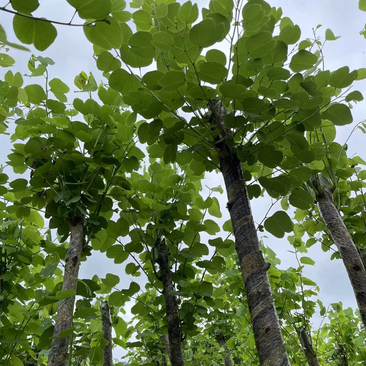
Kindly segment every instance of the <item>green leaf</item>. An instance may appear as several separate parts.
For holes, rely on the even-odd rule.
[[[84,308],[76,310],[73,316],[75,318],[84,318],[95,317],[96,314],[98,310],[94,308]]]
[[[244,23],[251,26],[251,27],[260,26],[262,23],[263,17],[265,16],[265,12],[263,8],[260,4],[256,4],[250,5],[250,3],[247,3],[243,8],[242,14],[244,21]]]
[[[78,12],[79,17],[83,19],[103,19],[107,18],[110,13],[112,9],[112,5],[111,0],[67,0],[68,3],[75,8]]]
[[[131,35],[128,41],[128,44],[131,48],[132,52],[141,57],[146,58],[153,58],[155,54],[155,52],[154,48],[152,44],[153,37],[150,32],[140,31]]]
[[[208,18],[193,26],[189,32],[189,36],[192,43],[202,48],[211,46],[222,39],[225,31],[225,27],[223,23],[216,24],[215,20]]]
[[[220,205],[218,200],[216,197],[212,197],[212,203],[210,207],[209,206],[208,211],[210,215],[215,217],[220,218],[222,217],[222,214],[220,210]]]
[[[312,174],[312,172],[310,168],[304,166],[300,166],[300,167],[293,169],[290,172],[290,176],[296,179],[299,183],[299,185],[301,185],[309,180]]]
[[[247,88],[243,85],[230,83],[229,82],[227,83],[223,83],[220,87],[220,92],[224,95],[229,98],[238,99],[243,99],[247,92]]]
[[[125,300],[121,292],[120,291],[116,291],[112,293],[111,293],[109,297],[109,305],[112,306],[122,306],[125,302]]]
[[[120,245],[114,245],[108,249],[106,253],[106,254],[108,258],[112,258],[114,259],[114,263],[118,264],[122,263],[128,258],[129,254],[128,252],[124,251],[123,247]]]
[[[325,35],[325,39],[329,41],[337,40],[337,39],[341,37],[339,36],[335,36],[333,32],[329,29],[330,28],[326,29]]]
[[[28,96],[28,101],[31,103],[35,104],[39,104],[44,100],[47,98],[46,94],[42,87],[39,85],[36,84],[33,84],[25,86],[24,90],[25,90]]]
[[[329,85],[330,85],[337,88],[344,88],[350,86],[353,82],[353,81],[357,79],[358,75],[358,71],[356,70],[355,70],[350,73],[349,71],[349,67],[345,66],[337,70],[332,73],[329,79]]]
[[[157,141],[159,136],[160,131],[163,126],[163,122],[159,119],[157,119],[149,123],[142,123],[139,128],[138,131],[138,136],[141,143],[146,143],[149,145],[151,145]]]
[[[211,282],[206,281],[202,281],[200,288],[200,290],[204,296],[212,296],[213,290],[213,286]]]
[[[163,156],[164,164],[168,164],[170,162],[174,163],[176,159],[177,151],[177,145],[172,144],[168,145],[164,152],[164,158]]]
[[[0,173],[0,184],[4,184],[7,183],[7,182],[9,178],[6,174],[2,173]]]
[[[132,17],[137,27],[142,30],[150,30],[152,23],[151,15],[146,11],[144,10],[138,10],[132,14]]]
[[[295,44],[299,40],[301,35],[301,31],[298,25],[294,25],[288,24],[283,28],[281,30],[280,35],[280,39],[288,45],[293,44]]]
[[[215,62],[219,63],[224,66],[225,66],[227,62],[225,53],[219,50],[213,49],[206,52],[206,61],[209,62]]]
[[[274,147],[271,145],[267,145],[259,151],[258,158],[263,164],[271,168],[275,168],[275,167],[279,166],[283,159],[283,153],[280,151],[276,151]]]
[[[291,60],[290,67],[294,72],[298,72],[309,69],[317,62],[318,58],[317,56],[310,52],[305,50],[301,50],[293,56]]]
[[[132,67],[137,68],[141,68],[147,66],[149,66],[152,62],[153,58],[151,54],[146,56],[146,57],[140,55],[134,52],[133,51],[132,49],[128,47],[128,45],[123,44],[120,50],[122,61]]]
[[[39,7],[39,3],[38,0],[26,0],[28,1],[20,0],[12,0],[11,3],[12,8],[18,12],[25,14],[30,14],[34,11]]]
[[[265,229],[269,232],[276,237],[280,238],[284,237],[286,231],[287,232],[291,232],[293,227],[293,224],[290,218],[285,211],[277,211],[274,215],[266,219],[264,223]]]
[[[228,18],[231,22],[232,15],[232,11],[234,6],[234,4],[232,0],[211,0],[209,4],[209,8],[211,12],[216,12],[221,14]]]
[[[315,261],[308,257],[301,257],[300,260],[301,263],[309,265],[314,265],[315,263]]]
[[[130,296],[132,296],[136,294],[136,293],[140,291],[140,285],[135,282],[131,282],[128,290],[123,290],[123,293],[125,293]]]
[[[15,62],[15,60],[10,56],[6,54],[2,53],[0,53],[0,66],[3,67],[8,67],[12,66]]]
[[[178,16],[179,18],[183,23],[190,24],[194,23],[197,19],[199,14],[197,4],[192,5],[191,1],[187,1],[179,8],[178,12]]]
[[[159,50],[165,52],[169,51],[174,45],[174,38],[172,35],[165,32],[160,31],[155,33],[154,33],[152,42],[151,43]]]
[[[129,231],[129,222],[124,218],[122,217],[118,219],[117,223],[118,231],[117,230],[118,236],[124,236],[128,235]]]
[[[41,148],[45,146],[44,141],[39,138],[30,138],[27,142],[24,147],[24,151],[27,153],[34,154],[38,152],[40,152]]]
[[[117,21],[112,18],[108,18],[108,22],[97,22],[94,26],[83,27],[85,35],[90,42],[100,47],[105,50],[108,50],[114,48],[120,48],[122,45],[123,37],[122,30],[120,25]]]
[[[97,66],[99,70],[107,72],[113,71],[119,69],[121,66],[121,62],[117,58],[113,57],[113,55],[106,51],[104,51],[98,55],[97,62]]]
[[[108,273],[106,274],[106,279],[102,279],[102,283],[108,287],[113,287],[117,285],[120,281],[120,278],[116,275]]]
[[[48,278],[52,276],[55,271],[57,267],[58,263],[51,263],[53,264],[49,264],[48,266],[43,268],[40,272],[41,277],[46,278]]]
[[[163,87],[165,91],[174,91],[178,89],[181,86],[185,84],[185,73],[181,71],[168,71],[158,82],[159,85]]]
[[[272,34],[268,31],[264,31],[255,34],[249,37],[248,38],[245,43],[245,47],[251,57],[256,58],[260,58],[264,56],[270,52],[276,45],[276,41],[272,38]]]
[[[361,68],[357,70],[358,74],[356,80],[362,80],[366,78],[366,68]]]
[[[291,75],[289,70],[279,67],[273,67],[268,71],[267,75],[270,79],[275,80],[287,80],[290,76]]]
[[[24,190],[27,186],[28,182],[26,179],[17,179],[13,181],[8,185],[16,191],[20,191]]]
[[[208,82],[212,84],[217,84],[221,82],[227,75],[228,72],[226,68],[222,64],[215,62],[205,62],[200,64],[199,71],[199,76],[201,80]]]
[[[26,44],[33,44],[37,50],[42,51],[46,50],[54,41],[57,35],[57,31],[55,27],[49,22],[43,21],[15,15],[13,19],[13,28],[16,35],[18,39],[22,42]]]
[[[354,91],[352,92],[346,96],[345,101],[349,102],[352,101],[362,101],[364,99],[362,93],[358,91]]]
[[[18,72],[17,71],[14,75],[10,70],[8,70],[4,77],[6,82],[11,86],[14,86],[18,88],[21,88],[23,84],[23,80],[22,75]]]
[[[287,44],[280,40],[277,40],[276,46],[275,46],[271,52],[271,55],[272,61],[274,64],[279,63],[283,63],[287,57],[288,52],[288,48]]]
[[[23,362],[16,356],[13,353],[11,356],[11,364],[14,366],[24,366]]]
[[[305,277],[302,277],[302,281],[304,285],[311,286],[317,286],[317,284],[313,281]]]
[[[323,119],[327,119],[335,124],[340,126],[349,124],[353,122],[353,118],[350,110],[349,107],[343,104],[335,103],[330,106],[326,111],[322,113],[322,117]]]
[[[145,304],[141,302],[137,302],[131,309],[131,313],[135,315],[139,314],[141,317],[146,315],[147,314],[149,310],[146,308]]]
[[[366,0],[359,0],[359,8],[361,11],[365,11],[366,13]]]
[[[121,93],[125,92],[124,91],[124,88],[128,81],[130,77],[129,73],[123,69],[116,69],[118,70],[113,71],[109,79],[109,84],[111,88]]]
[[[208,219],[204,221],[204,225],[206,228],[206,232],[210,235],[214,235],[220,231],[220,228],[216,222],[212,220]]]
[[[314,199],[310,193],[304,190],[299,188],[295,188],[292,192],[289,198],[289,202],[295,207],[305,210],[309,208],[313,203]]]

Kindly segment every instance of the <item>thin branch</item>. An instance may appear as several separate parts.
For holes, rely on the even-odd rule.
[[[20,13],[6,8],[1,6],[0,11],[2,11],[16,15],[30,19],[60,25],[78,27],[94,26],[96,22],[104,22],[108,23],[107,19],[95,20],[93,21],[88,23],[82,24],[74,24],[70,22],[74,19],[72,19],[69,23],[56,21],[54,20],[50,20],[45,18],[35,17],[31,15]]]

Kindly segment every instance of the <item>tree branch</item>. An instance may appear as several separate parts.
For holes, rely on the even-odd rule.
[[[81,27],[92,26],[97,22],[102,21],[102,22],[106,22],[108,21],[104,19],[102,20],[96,20],[88,23],[82,24],[75,24],[71,23],[71,20],[69,23],[46,19],[46,18],[35,17],[31,15],[20,13],[13,10],[7,9],[4,7],[0,7],[0,11],[2,11],[16,15],[30,19],[35,20],[46,22],[54,24],[61,25],[77,27]]]

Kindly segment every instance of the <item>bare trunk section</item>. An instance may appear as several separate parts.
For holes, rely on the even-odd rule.
[[[366,273],[365,268],[359,253],[346,226],[345,225],[339,212],[334,204],[332,190],[328,181],[324,177],[320,176],[311,180],[314,186],[319,210],[325,224],[331,235],[333,240],[337,247],[347,271],[356,298],[363,324],[366,330]]]
[[[230,356],[230,352],[227,346],[225,338],[220,330],[219,332],[216,336],[216,340],[217,340],[220,346],[224,348],[226,352],[226,356],[224,360],[224,365],[227,366],[233,366],[233,364]]]
[[[252,215],[247,189],[240,161],[234,148],[228,146],[225,141],[231,139],[230,133],[227,129],[224,120],[226,112],[219,101],[209,101],[209,107],[211,111],[210,122],[218,128],[223,141],[217,140],[216,145],[219,152],[220,169],[224,179],[227,193],[229,210],[234,232],[237,253],[246,290],[248,305],[251,317],[253,331],[258,355],[261,366],[289,366],[289,362],[282,337],[279,322],[275,308],[267,272],[269,268],[269,264],[265,262],[259,243],[257,232]]]
[[[103,366],[113,366],[112,343],[112,324],[110,312],[110,309],[107,301],[102,301],[101,304],[101,310],[102,326],[103,334],[104,338],[107,343],[104,349],[103,357],[104,361]]]
[[[64,277],[62,291],[73,290],[77,291],[77,284],[80,262],[80,258],[84,243],[83,218],[79,217],[73,219],[70,223],[71,233],[69,249],[66,255],[65,262]],[[75,295],[66,299],[60,300],[58,308],[54,334],[53,336],[56,337],[62,332],[66,331],[72,327],[72,321],[75,299]],[[66,360],[68,354],[69,340],[69,336],[61,338],[53,338],[48,360],[48,366],[65,366]]]
[[[180,326],[180,321],[177,302],[175,296],[170,294],[170,292],[175,290],[172,279],[169,263],[169,254],[164,238],[157,243],[158,263],[160,267],[160,274],[163,285],[163,294],[165,299],[168,327],[168,331],[170,354],[169,354],[172,366],[184,366],[182,351],[182,340]]]
[[[162,342],[164,346],[166,355],[171,359],[171,354],[169,342],[169,338],[167,334],[164,334],[161,338]],[[165,366],[167,365],[167,361],[165,355],[163,358],[163,365]]]
[[[307,360],[309,366],[320,366],[317,356],[313,347],[311,339],[304,327],[301,327],[299,331],[298,332],[298,336]]]
[[[337,353],[339,357],[339,365],[342,366],[348,366],[348,363],[347,358],[344,352],[344,349],[342,345],[339,345],[337,351]]]

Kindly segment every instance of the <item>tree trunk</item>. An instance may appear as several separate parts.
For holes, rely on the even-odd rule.
[[[259,243],[256,229],[252,215],[247,189],[240,161],[234,148],[229,147],[225,142],[232,138],[225,125],[226,109],[221,107],[221,103],[217,101],[209,101],[211,112],[210,123],[216,126],[220,132],[220,136],[216,143],[219,154],[220,169],[224,179],[227,193],[229,210],[234,232],[237,253],[246,290],[247,298],[259,361],[261,366],[287,366],[289,362],[285,348],[267,274],[270,265],[265,262]]]
[[[163,287],[163,294],[165,299],[168,327],[168,331],[170,354],[170,358],[172,366],[184,366],[182,351],[182,340],[180,326],[180,321],[176,297],[169,293],[175,290],[172,279],[169,263],[169,253],[164,238],[158,241],[157,245],[158,259],[157,261],[160,267],[160,274]]]
[[[319,210],[325,224],[330,233],[335,244],[339,252],[347,271],[356,298],[363,324],[366,330],[366,271],[359,253],[343,221],[339,212],[334,204],[332,192],[333,189],[327,179],[320,175],[320,176],[312,178],[313,187],[314,186]]]
[[[233,366],[232,361],[230,356],[230,352],[227,346],[226,341],[221,331],[219,331],[219,332],[216,336],[216,340],[217,340],[220,346],[224,348],[226,352],[226,356],[224,360],[224,365],[227,366]]]
[[[347,358],[344,352],[344,349],[342,345],[339,345],[337,351],[337,353],[339,357],[339,365],[342,366],[348,366],[348,363]]]
[[[71,232],[70,243],[68,251],[66,255],[65,262],[64,277],[62,291],[73,290],[76,292],[77,288],[77,284],[80,262],[80,258],[84,243],[83,218],[79,217],[74,219],[70,222]],[[57,337],[60,333],[72,328],[72,321],[75,299],[75,295],[62,300],[60,300],[58,308],[54,334],[53,336]],[[61,338],[53,338],[48,360],[48,366],[65,366],[66,360],[68,354],[69,340],[69,336]]]
[[[104,348],[104,352],[103,357],[104,361],[103,366],[113,366],[112,343],[112,324],[111,320],[110,309],[107,301],[103,301],[102,300],[101,305],[102,328],[104,338],[107,343],[105,347]]]
[[[306,333],[305,327],[301,327],[299,331],[298,330],[298,335],[300,342],[302,346],[309,366],[320,366],[317,356],[312,345],[312,342],[310,337],[307,332]]]
[[[161,338],[162,342],[164,346],[166,355],[171,359],[171,354],[169,342],[169,338],[167,334],[164,334]],[[164,354],[163,361],[163,366],[167,366],[167,362],[166,357]]]

